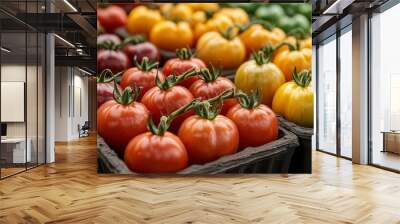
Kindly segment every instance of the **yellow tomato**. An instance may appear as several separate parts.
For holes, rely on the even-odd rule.
[[[176,4],[176,5],[172,7],[168,15],[168,19],[175,21],[190,21],[192,17],[193,12],[191,8],[188,6],[184,4]]]
[[[171,21],[162,21],[154,26],[150,34],[150,41],[158,47],[165,50],[174,51],[179,48],[183,48],[192,47],[193,43],[193,34],[188,23],[186,22],[181,22],[175,23]]]
[[[300,48],[307,48],[312,49],[312,38],[310,37],[307,38],[299,41],[300,43]]]
[[[273,99],[272,108],[275,112],[282,115],[288,120],[293,122],[301,126],[308,127],[313,127],[313,95],[314,97],[313,91],[310,85],[311,81],[311,77],[310,72],[306,71],[302,71],[304,72],[294,74],[295,77],[293,81],[288,82],[281,86],[277,91]],[[302,76],[307,76],[307,78],[302,78]]]
[[[308,48],[298,49],[295,47],[291,48],[293,49],[285,50],[276,55],[273,61],[274,65],[275,64],[281,69],[285,76],[287,81],[293,80],[292,79],[292,74],[296,68],[297,72],[305,69],[310,70],[311,68],[312,54],[312,50]]]
[[[222,9],[215,14],[218,15],[220,14],[228,16],[235,24],[245,25],[244,24],[248,23],[249,19],[248,15],[247,14],[243,9],[239,8],[224,8]]]
[[[197,43],[197,57],[201,59],[206,63],[218,67],[225,69],[233,69],[238,67],[245,59],[246,53],[245,48],[243,44],[240,39],[236,36],[231,36],[228,34],[224,36],[217,32],[214,31],[203,34],[200,38]]]
[[[133,34],[142,34],[146,36],[148,36],[151,30],[155,25],[163,20],[163,19],[159,11],[146,8],[145,6],[141,6],[134,8],[129,14],[126,27],[128,31],[129,32]]]
[[[271,107],[273,98],[275,93],[281,85],[285,84],[285,78],[281,70],[274,64],[270,62],[265,57],[261,51],[254,54],[254,59],[248,61],[244,63],[240,66],[236,72],[235,79],[235,84],[237,88],[249,94],[257,89],[260,90],[262,95],[261,102],[267,106]]]
[[[286,36],[284,32],[279,28],[274,28],[270,31],[266,29],[261,25],[259,24],[255,24],[250,26],[247,30],[240,34],[240,38],[246,47],[248,54],[252,53],[257,51],[268,44],[276,45],[282,42]]]
[[[221,15],[216,15],[214,16],[205,23],[200,23],[196,25],[194,33],[195,33],[195,37],[196,41],[198,39],[204,34],[211,31],[222,32],[226,31],[228,27],[232,27],[235,25],[233,21],[227,16],[220,14]]]
[[[203,24],[207,21],[207,17],[205,12],[203,11],[196,11],[198,12],[194,12],[190,20],[190,25],[195,31],[195,27],[199,24]]]
[[[292,36],[288,36],[281,42],[284,43],[288,43],[294,45],[292,46],[296,46],[298,43],[300,49],[307,48],[312,49],[312,41],[311,37],[305,39],[299,40],[295,38],[297,37]],[[286,45],[282,45],[274,51],[273,55],[274,57],[280,53],[284,51],[288,51],[289,49],[290,48]]]
[[[219,8],[219,7],[218,3],[182,3],[188,5],[194,11],[214,11],[214,12],[218,10]]]

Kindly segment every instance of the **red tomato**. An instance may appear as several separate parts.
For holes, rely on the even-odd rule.
[[[210,71],[212,77],[201,76],[204,78],[193,83],[189,90],[195,98],[199,98],[203,100],[209,99],[217,96],[223,92],[231,89],[235,88],[234,84],[229,79],[222,77],[218,76],[214,71]],[[221,110],[221,114],[225,114],[231,107],[237,104],[236,99],[227,99],[223,101],[223,106]]]
[[[107,144],[121,156],[123,155],[126,146],[132,138],[147,131],[147,122],[149,118],[149,112],[143,104],[135,101],[136,96],[128,99],[126,98],[120,97],[119,102],[112,100],[106,102],[97,109],[97,126],[99,135],[103,137]],[[126,92],[123,94],[127,96]],[[126,89],[125,92],[130,90]]]
[[[109,50],[105,49],[102,49],[98,51],[97,56],[97,71],[101,72],[105,69],[111,69],[113,73],[117,73],[124,70],[128,69],[131,65],[128,59],[124,53],[120,51]]]
[[[197,58],[194,58],[189,49],[183,48],[184,49],[179,49],[177,52],[177,58],[169,59],[164,65],[163,69],[163,73],[166,77],[167,76],[174,74],[179,76],[188,71],[192,69],[194,69],[198,70],[206,67],[205,63],[201,60]],[[182,85],[188,88],[196,81],[200,79],[198,78],[200,77],[194,76],[180,83],[180,85]]]
[[[233,154],[237,151],[239,142],[239,133],[235,124],[225,116],[221,115],[217,115],[214,119],[210,120],[199,116],[200,115],[193,115],[185,120],[180,127],[178,135],[185,146],[189,155],[190,162],[194,164],[203,164],[217,159],[225,155]]]
[[[188,104],[194,99],[192,94],[185,87],[179,86],[173,86],[166,90],[160,88],[157,86],[146,92],[141,101],[149,110],[155,123],[158,123],[162,115],[168,115],[172,112]],[[175,119],[174,119],[171,125],[171,130],[175,132],[179,129],[180,124],[187,118],[193,114],[193,111],[188,111]]]
[[[124,88],[130,86],[131,88],[140,87],[142,88],[141,93],[139,99],[150,89],[156,85],[156,76],[158,76],[162,82],[164,79],[164,74],[156,69],[158,63],[152,63],[151,65],[147,57],[143,58],[143,59],[141,64],[137,64],[137,67],[130,68],[123,73],[120,83],[121,87]]]
[[[185,147],[179,138],[175,135],[169,132],[166,132],[161,135],[156,135],[150,132],[146,132],[133,138],[129,143],[126,148],[124,156],[124,160],[126,164],[132,171],[142,173],[173,173],[182,170],[188,166],[188,156]]]
[[[110,33],[114,32],[115,29],[119,27],[125,26],[127,21],[127,15],[124,10],[120,7],[113,5],[103,8],[105,9],[99,8],[97,10],[97,17],[100,24],[103,27],[106,32]]]
[[[98,82],[97,85],[97,107],[99,107],[104,103],[109,100],[112,100],[113,98],[114,85],[113,82],[102,82],[104,83]],[[118,91],[122,91],[121,87],[118,84],[117,87],[120,90]]]
[[[121,43],[121,41],[119,37],[117,35],[113,34],[101,34],[97,36],[97,44],[98,46],[105,43],[106,42],[112,43],[113,45],[117,45]]]
[[[236,125],[239,131],[239,140],[240,148],[244,148],[250,146],[259,146],[270,142],[278,138],[278,121],[276,116],[274,112],[269,108],[265,105],[261,104],[256,107],[251,109],[244,108],[239,104],[229,110],[226,116],[233,121]]]
[[[160,54],[156,46],[153,44],[149,42],[142,42],[144,43],[132,44],[128,44],[121,50],[128,56],[129,60],[133,60],[135,58],[140,63],[141,63],[143,58],[145,57],[149,58],[150,61],[159,61],[160,59]]]

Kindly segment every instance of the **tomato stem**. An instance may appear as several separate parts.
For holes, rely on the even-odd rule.
[[[220,112],[222,108],[223,103],[221,98],[219,98],[219,100],[212,103],[212,104],[208,101],[206,100],[199,103],[195,106],[195,113],[199,116],[205,119],[212,120],[216,118],[216,117]]]
[[[119,44],[115,44],[113,41],[109,40],[106,40],[102,42],[97,44],[97,47],[103,49],[112,50],[114,51],[120,48],[120,45]]]
[[[124,89],[122,94],[121,94],[117,85],[117,83],[114,79],[114,92],[113,96],[115,101],[120,104],[123,105],[128,105],[136,101],[140,94],[141,90],[141,88],[136,86],[133,89],[130,87],[129,86]]]
[[[235,98],[237,98],[241,107],[248,109],[253,109],[259,106],[261,94],[259,89],[257,88],[255,91],[248,95],[241,91],[235,94]]]
[[[271,61],[272,57],[272,54],[270,52],[266,52],[262,50],[255,52],[252,55],[252,57],[259,66],[266,64],[267,64]]]
[[[182,49],[177,49],[176,52],[176,56],[181,60],[190,60],[193,56],[193,54],[189,48],[180,48]]]
[[[292,77],[295,83],[300,86],[304,88],[309,86],[311,82],[312,78],[311,71],[309,70],[303,70],[300,72],[296,72],[296,66],[292,74]]]
[[[233,89],[226,90],[219,95],[214,97],[207,100],[210,104],[212,104],[218,101],[228,99],[235,98],[236,92],[236,90],[232,88]]]
[[[124,41],[120,44],[119,48],[123,48],[124,47],[128,44],[134,44],[134,45],[145,42],[146,40],[146,38],[142,35],[132,35],[134,36],[130,36],[124,39]]]
[[[236,23],[236,27],[239,29],[239,33],[245,32],[247,30],[253,25],[258,24],[262,26],[264,28],[269,31],[271,31],[274,27],[270,22],[261,20],[255,20],[250,22],[249,22],[243,25],[237,24]]]
[[[136,56],[135,55],[134,62],[135,66],[140,70],[146,72],[152,71],[150,70],[157,68],[158,68],[159,63],[157,62],[150,62],[149,58],[147,57],[143,57],[141,62],[139,63]]]
[[[200,102],[197,98],[189,103],[182,107],[169,114],[168,116],[162,116],[160,119],[160,123],[156,126],[151,116],[149,118],[148,125],[147,123],[148,130],[154,134],[154,135],[163,136],[164,134],[169,128],[172,122],[175,118],[188,111],[192,109]]]
[[[99,75],[97,78],[97,83],[108,83],[115,80],[122,72],[117,73],[114,75],[112,71],[109,69],[104,69]]]
[[[203,79],[206,82],[212,82],[216,80],[220,75],[221,74],[221,70],[217,69],[213,66],[209,67],[211,68],[204,68],[199,71],[199,77]]]
[[[221,34],[224,38],[228,40],[232,40],[235,36],[233,32],[233,28],[235,28],[231,26],[229,27],[224,31],[221,32]]]
[[[160,89],[167,90],[179,83],[187,79],[196,75],[197,75],[198,72],[194,69],[190,69],[181,75],[178,76],[174,74],[171,75],[167,77],[163,83],[159,78],[158,74],[158,70],[157,72],[156,79],[156,84]]]

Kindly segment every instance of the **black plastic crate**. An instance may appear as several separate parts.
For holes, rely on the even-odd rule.
[[[293,133],[298,137],[300,145],[297,148],[293,156],[292,161],[289,168],[289,173],[305,173],[310,174],[312,171],[312,150],[311,143],[312,145],[313,128],[308,128],[300,126],[294,123],[287,120],[281,116],[278,116],[278,119],[281,126]]]
[[[276,140],[267,144],[257,147],[249,147],[232,155],[225,156],[203,165],[192,165],[177,173],[182,175],[205,174],[225,174],[234,173],[238,174],[243,173],[288,173],[288,171],[295,148],[299,146],[298,139],[294,134],[280,127],[279,132],[279,138]],[[98,161],[98,172],[103,173],[130,174],[134,174],[117,155],[113,150],[109,148],[102,138],[99,135],[97,139]]]

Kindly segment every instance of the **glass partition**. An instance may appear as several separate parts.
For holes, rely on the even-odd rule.
[[[371,18],[371,80],[370,117],[371,123],[370,127],[371,145],[371,162],[376,165],[400,171],[400,101],[398,96],[400,95],[400,71],[398,55],[400,51],[400,46],[397,41],[400,39],[400,33],[392,27],[397,27],[400,16],[400,5],[397,5],[382,13],[376,14]]]
[[[325,151],[331,153],[336,153],[336,94],[337,96],[336,87],[336,36],[333,36],[319,45],[318,50],[318,91],[317,95],[318,99],[318,120],[317,118],[318,126],[318,150]]]
[[[349,158],[353,157],[352,156],[352,31],[351,25],[341,31],[340,42],[340,145],[340,155]]]
[[[45,35],[39,32],[32,27],[17,19],[14,15],[22,16],[26,15],[25,12],[31,13],[35,13],[43,9],[38,6],[44,3],[41,1],[30,1],[27,6],[27,1],[1,1],[0,6],[0,45],[1,49],[0,66],[0,90],[1,95],[0,100],[1,141],[0,148],[0,179],[27,170],[45,162],[45,69],[44,69],[46,53],[45,52]]]

